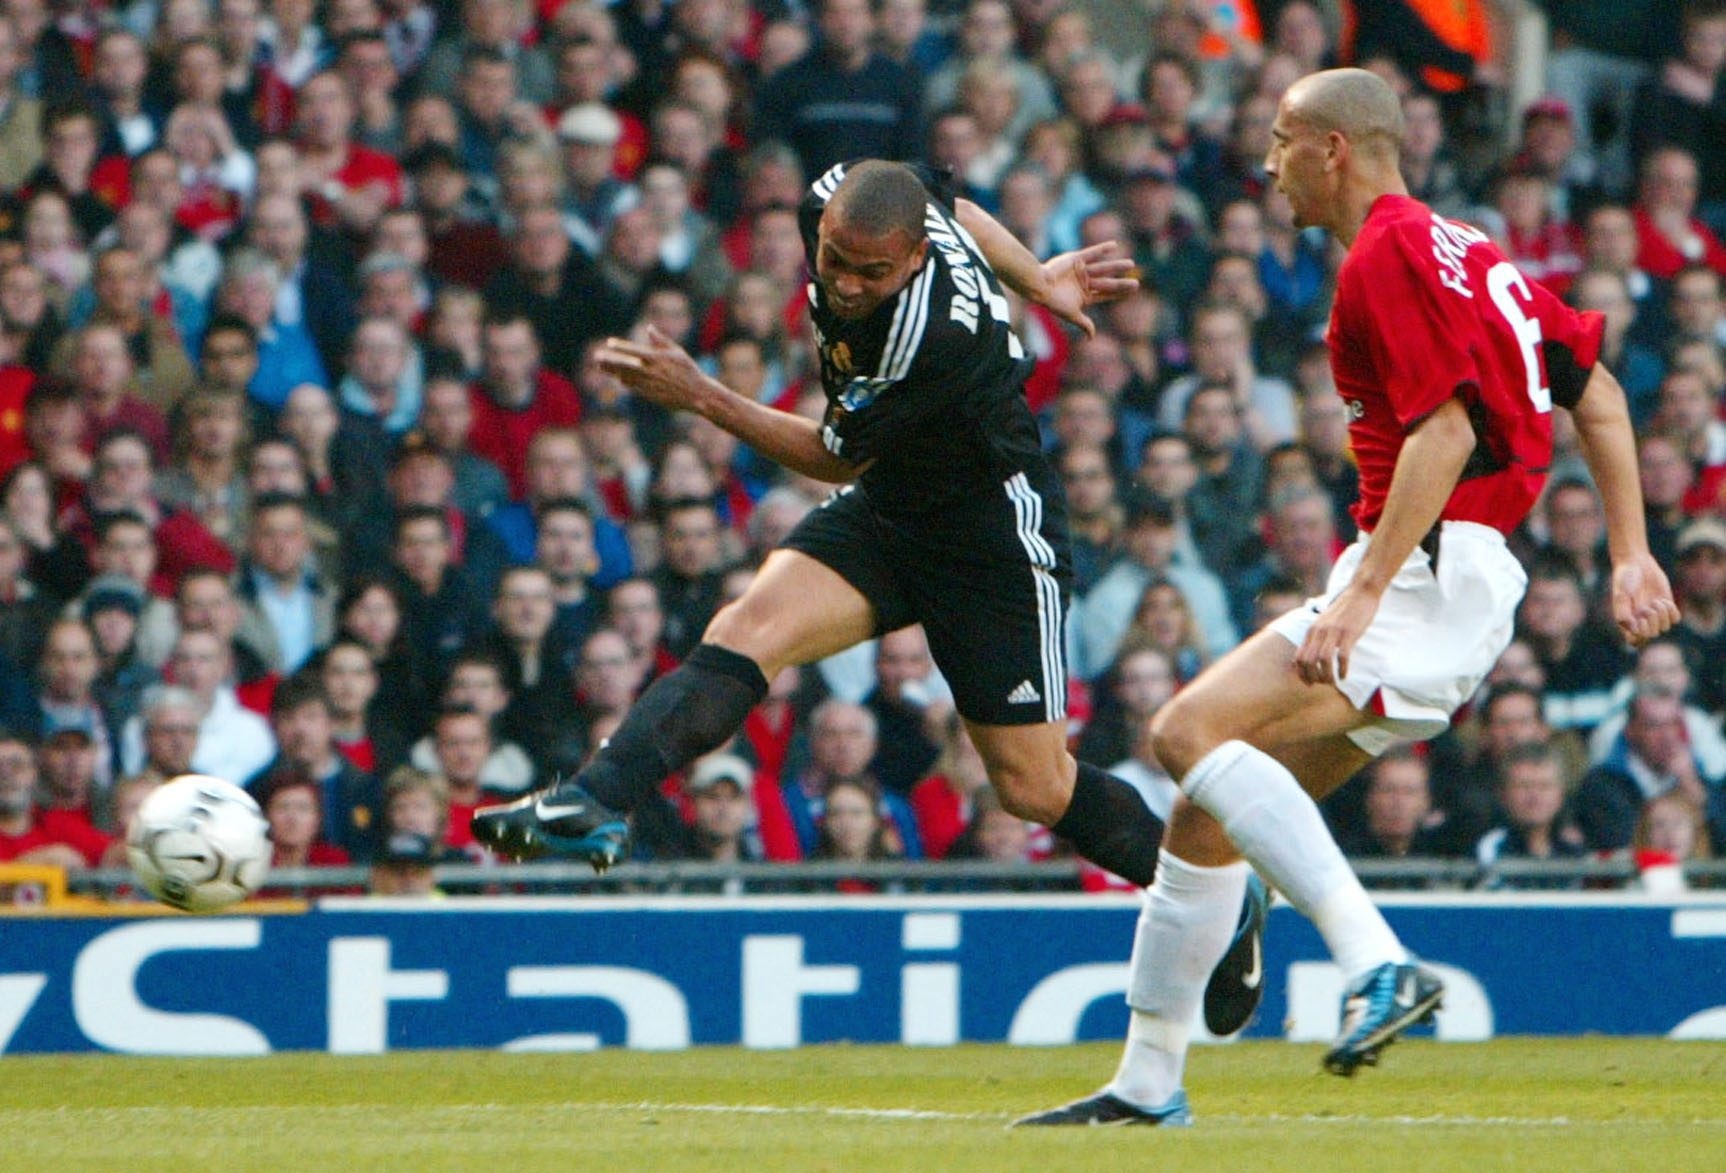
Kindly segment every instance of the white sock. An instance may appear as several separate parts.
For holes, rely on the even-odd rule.
[[[1239,740],[1223,743],[1200,760],[1180,782],[1183,790],[1193,802],[1215,818],[1239,850],[1290,903],[1314,922],[1342,971],[1351,982],[1385,962],[1404,963],[1409,957],[1337,847],[1317,807],[1288,770],[1269,755]]]
[[[1135,935],[1128,997],[1132,1018],[1121,1062],[1109,1090],[1124,1100],[1144,1108],[1159,1108],[1180,1088],[1189,1033],[1211,972],[1234,937],[1249,870],[1244,861],[1216,868],[1192,865],[1164,851],[1159,859],[1154,883],[1146,892]]]

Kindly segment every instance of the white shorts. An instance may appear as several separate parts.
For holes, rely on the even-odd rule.
[[[1469,700],[1512,638],[1515,613],[1526,587],[1526,574],[1497,530],[1474,522],[1444,521],[1436,576],[1426,550],[1416,547],[1385,591],[1374,619],[1351,653],[1347,676],[1336,685],[1371,720],[1348,734],[1352,741],[1376,757],[1396,743],[1430,738],[1448,728],[1452,713]],[[1319,614],[1351,581],[1368,546],[1365,535],[1345,550],[1331,571],[1325,594],[1274,620],[1271,628],[1299,647]]]

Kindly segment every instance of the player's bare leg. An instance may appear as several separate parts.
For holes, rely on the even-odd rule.
[[[524,857],[556,852],[587,860],[601,871],[619,861],[627,849],[628,831],[624,814],[636,808],[665,776],[728,740],[766,693],[768,680],[786,666],[821,659],[871,636],[875,619],[868,601],[839,574],[815,559],[791,549],[773,552],[743,596],[720,611],[708,628],[703,642],[680,667],[654,683],[631,709],[620,728],[579,775],[508,804],[482,808],[472,817],[475,838],[507,855]]]

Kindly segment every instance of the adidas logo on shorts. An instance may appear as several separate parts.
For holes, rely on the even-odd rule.
[[[1013,704],[1039,703],[1042,699],[1035,687],[1026,679],[1009,694],[1008,703]]]

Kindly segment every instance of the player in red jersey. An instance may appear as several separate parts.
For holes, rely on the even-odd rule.
[[[1347,246],[1328,340],[1338,392],[1349,403],[1351,439],[1360,464],[1359,539],[1337,562],[1325,594],[1286,616],[1210,667],[1160,711],[1152,728],[1155,754],[1182,787],[1137,931],[1128,1001],[1133,1010],[1125,1056],[1112,1084],[1096,1095],[1021,1121],[1028,1124],[1190,1123],[1182,1079],[1187,1038],[1208,973],[1230,944],[1250,863],[1318,928],[1347,979],[1341,1034],[1325,1057],[1326,1070],[1348,1076],[1439,1005],[1443,985],[1410,958],[1348,866],[1314,804],[1394,742],[1432,737],[1473,692],[1508,642],[1526,577],[1503,543],[1539,494],[1551,454],[1551,409],[1568,408],[1608,513],[1613,616],[1627,641],[1645,643],[1677,620],[1670,587],[1647,547],[1631,427],[1622,390],[1596,358],[1603,325],[1596,314],[1576,314],[1518,272],[1480,231],[1439,217],[1408,196],[1397,165],[1402,116],[1394,93],[1375,75],[1351,69],[1310,74],[1288,90],[1279,107],[1265,167],[1303,226],[1324,226]]]

